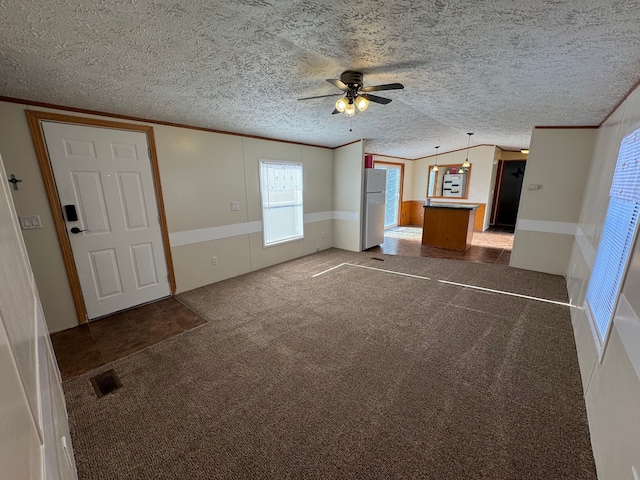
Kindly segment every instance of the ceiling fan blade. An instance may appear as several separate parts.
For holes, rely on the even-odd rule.
[[[300,101],[303,100],[307,100],[319,98],[323,98],[328,97],[344,95],[341,93],[333,93],[335,94],[331,94],[316,96],[307,97],[301,98],[296,99]]]
[[[327,79],[327,83],[328,82],[333,85],[345,92],[349,91],[348,90],[348,86],[340,80],[338,79]]]
[[[371,102],[377,103],[385,105],[391,102],[392,100],[390,99],[374,95],[366,94],[362,94],[361,96]]]
[[[390,84],[386,84],[374,86],[370,86],[364,87],[359,91],[363,92],[368,92],[388,90],[403,89],[405,89],[403,85],[399,83],[392,83]]]
[[[334,109],[332,112],[333,115],[340,113],[337,109]]]

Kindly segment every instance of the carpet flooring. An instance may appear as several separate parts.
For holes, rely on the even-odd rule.
[[[493,265],[426,258],[410,258],[332,249],[178,295],[178,299],[206,319],[207,323],[64,383],[75,455],[80,479],[394,479],[596,479],[568,306],[441,283],[438,279],[566,302],[566,288],[561,277]],[[113,367],[124,386],[115,392],[97,399],[89,378]],[[312,276],[346,262],[350,263],[316,276]],[[396,275],[382,270],[406,273],[413,276]]]

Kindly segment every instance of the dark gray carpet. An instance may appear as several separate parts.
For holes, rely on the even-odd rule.
[[[179,295],[179,299],[206,318],[209,323],[64,383],[80,479],[278,479],[411,478],[434,479],[596,479],[568,307],[345,266],[313,279],[311,275],[344,262],[348,262],[565,301],[564,278],[501,266],[330,250]],[[113,367],[123,383],[123,389],[97,400],[88,378]]]

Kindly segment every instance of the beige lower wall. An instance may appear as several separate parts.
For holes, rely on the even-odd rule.
[[[171,248],[178,288],[176,294],[237,276],[262,268],[327,249],[332,247],[333,233],[333,219],[304,224],[305,239],[265,248],[262,244],[262,233],[246,234]],[[218,264],[213,264],[211,260],[215,256]]]
[[[171,248],[172,253],[178,293],[186,291],[229,278],[251,272],[251,265],[250,256],[246,254],[249,250],[249,239],[248,235],[239,236]],[[211,256],[217,256],[217,265],[212,265]]]
[[[517,229],[514,235],[514,246],[511,255],[510,266],[523,269],[536,271],[558,275],[565,275],[567,267],[567,262],[570,255],[574,239],[573,235],[554,233],[519,230]]]
[[[299,240],[271,246],[267,248],[263,247],[263,238],[262,233],[249,234],[250,249],[251,253],[251,262],[252,270],[256,270],[280,263],[285,262],[304,255],[304,244],[303,240]]]
[[[303,241],[303,255],[306,255],[333,247],[333,226],[334,220],[329,220],[305,224],[305,238]]]
[[[334,226],[332,242],[334,247],[355,252],[361,251],[361,229],[359,221],[353,221],[337,219],[333,221]]]
[[[631,474],[631,466],[640,467],[640,384],[615,328],[610,337],[605,356],[601,365],[594,369],[589,388],[585,397],[591,432],[598,432],[594,444],[598,475],[599,480],[628,479]]]

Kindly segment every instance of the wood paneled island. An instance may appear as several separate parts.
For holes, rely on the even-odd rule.
[[[433,246],[453,250],[464,251],[470,247],[472,241],[476,210],[479,205],[457,204],[432,204],[430,205],[424,205],[424,214],[422,240],[423,245]]]

